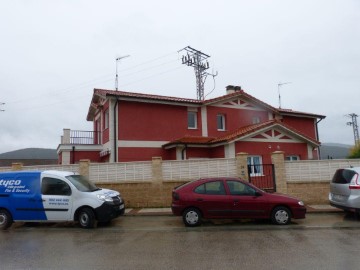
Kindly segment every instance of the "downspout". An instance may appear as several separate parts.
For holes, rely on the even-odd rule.
[[[116,99],[116,103],[115,101],[113,116],[114,114],[114,124],[113,122],[114,126],[114,162],[117,162],[117,151],[118,153],[117,148],[117,130],[116,126],[118,125],[116,125],[117,119],[116,114],[116,110],[118,106],[118,99]]]
[[[323,119],[324,118],[320,118],[320,120],[316,122],[316,133],[317,141],[319,141],[319,136],[318,127],[318,123],[322,121]],[[321,160],[321,153],[320,146],[316,147],[318,148],[318,160]]]
[[[72,146],[72,159],[71,164],[75,164],[75,146]]]
[[[182,160],[185,160],[185,152],[187,148],[187,146],[188,145],[184,144],[184,148],[182,150],[181,154]]]

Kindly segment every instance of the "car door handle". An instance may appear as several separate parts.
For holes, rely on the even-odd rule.
[[[203,198],[197,198],[197,201],[203,201]]]

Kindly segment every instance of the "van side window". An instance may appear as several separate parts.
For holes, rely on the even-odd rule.
[[[70,196],[71,194],[71,189],[69,185],[65,182],[62,180],[54,178],[46,177],[45,176],[42,180],[42,184],[41,191],[43,195],[61,195]]]

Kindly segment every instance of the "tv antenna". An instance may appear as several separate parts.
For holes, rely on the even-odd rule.
[[[182,56],[182,64],[186,64],[186,65],[194,67],[195,74],[196,78],[197,92],[197,99],[200,100],[204,100],[204,87],[205,81],[208,75],[215,77],[219,73],[213,74],[209,73],[205,71],[210,68],[209,62],[207,60],[210,56],[189,46],[188,46],[183,49],[179,50],[178,52],[182,51],[186,51],[187,53],[186,54]]]
[[[355,145],[355,146],[359,144],[360,142],[359,138],[359,134],[357,120],[358,115],[354,113],[350,114],[346,115],[346,116],[351,118],[351,122],[347,122],[347,125],[352,126],[353,126],[354,139]]]
[[[115,84],[115,88],[117,92],[118,90],[118,62],[122,59],[129,57],[131,55],[127,55],[125,56],[117,57],[116,60],[116,73]]]
[[[279,82],[278,85],[278,95],[279,105],[279,109],[281,109],[281,97],[280,90],[281,86],[292,83],[290,82],[285,82],[283,83]]]

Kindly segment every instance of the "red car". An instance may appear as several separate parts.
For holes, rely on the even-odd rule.
[[[182,216],[184,224],[191,227],[201,225],[202,218],[209,219],[217,218],[226,219],[239,219],[243,218],[258,219],[270,219],[275,224],[283,225],[290,224],[291,218],[298,219],[305,219],[306,209],[303,202],[299,200],[285,195],[268,193],[256,187],[249,183],[237,178],[209,178],[207,179],[201,179],[181,185],[173,190],[172,195],[172,211],[174,215]]]

